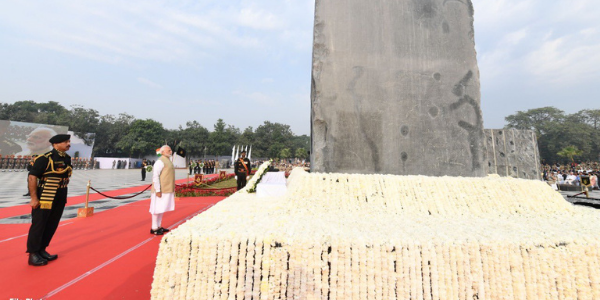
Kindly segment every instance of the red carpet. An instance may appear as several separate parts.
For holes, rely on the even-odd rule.
[[[2,268],[0,279],[3,287],[0,291],[0,299],[20,298],[25,299],[149,299],[151,284],[159,242],[162,237],[149,234],[150,227],[149,200],[144,200],[98,213],[88,218],[79,218],[61,222],[60,226],[48,250],[51,254],[58,254],[59,258],[42,267],[34,267],[27,265],[26,242],[27,234],[30,224],[20,224],[0,225],[0,264]],[[176,202],[176,210],[164,214],[163,226],[173,228],[222,200],[224,197],[201,197],[199,198],[182,198]],[[69,205],[75,203],[69,197]]]

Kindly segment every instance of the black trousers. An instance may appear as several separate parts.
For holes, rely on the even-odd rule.
[[[238,173],[236,174],[237,178],[237,190],[239,190],[245,187],[247,183],[247,174],[245,173]]]
[[[29,195],[30,194],[29,189],[29,185],[28,178],[29,176],[26,177],[27,181],[27,190],[26,188],[27,191],[25,195]]]
[[[142,166],[141,173],[142,181],[144,181],[146,177],[146,169],[143,167]]]
[[[56,231],[63,213],[66,203],[66,191],[63,195],[57,196],[53,202],[51,209],[32,209],[32,222],[27,241],[27,253],[36,253],[46,249],[50,243],[51,240]]]

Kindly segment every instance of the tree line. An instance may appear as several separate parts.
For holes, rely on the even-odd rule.
[[[201,158],[207,155],[227,156],[231,154],[233,145],[252,145],[252,156],[267,158],[294,158],[307,159],[310,147],[310,137],[306,135],[295,136],[289,125],[266,121],[255,129],[250,126],[242,130],[219,119],[214,125],[213,130],[209,130],[196,121],[188,121],[184,127],[180,126],[176,129],[165,129],[161,123],[151,119],[137,119],[133,116],[125,113],[117,115],[100,115],[96,110],[77,105],[72,106],[68,109],[57,102],[37,103],[31,100],[19,101],[12,104],[0,103],[0,120],[4,120],[66,126],[80,137],[85,137],[87,133],[95,133],[93,152],[94,157],[141,157],[154,154],[157,147],[166,144],[171,146],[174,150],[178,146],[185,149],[188,157]],[[92,144],[90,139],[87,143]]]
[[[600,161],[600,109],[587,109],[571,114],[566,114],[562,110],[552,107],[543,107],[524,111],[520,111],[505,118],[507,123],[506,128],[525,129],[533,130],[537,136],[540,155],[543,164],[552,164],[557,163],[566,164],[574,162]]]
[[[252,156],[268,158],[307,158],[310,147],[310,137],[306,135],[295,136],[288,125],[266,121],[255,129],[250,126],[242,130],[219,119],[210,131],[196,121],[190,121],[174,130],[165,129],[161,123],[151,119],[137,119],[131,115],[124,113],[117,115],[101,115],[95,110],[76,105],[68,109],[56,102],[39,103],[29,100],[16,102],[12,104],[0,103],[0,120],[5,120],[67,126],[80,137],[85,137],[85,133],[95,133],[94,156],[101,157],[141,157],[152,154],[158,145],[168,144],[173,147],[180,146],[186,150],[189,156],[201,158],[205,155],[215,155],[224,156],[231,155],[232,145],[252,145]],[[542,163],[568,163],[575,160],[582,161],[598,161],[600,153],[600,109],[592,110],[586,109],[573,114],[567,114],[562,110],[552,107],[543,107],[515,113],[506,117],[506,128],[524,129],[533,130],[537,136]]]

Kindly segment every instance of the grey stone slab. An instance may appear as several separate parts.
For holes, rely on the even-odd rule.
[[[480,99],[479,73],[474,46],[473,7],[470,0],[397,0],[366,1],[360,0],[330,1],[316,0],[314,34],[311,99],[312,139],[311,166],[315,172],[371,173],[408,175],[457,176],[487,176],[487,165]]]
[[[530,130],[504,129],[485,129],[488,165],[490,174],[498,174],[502,176],[527,179],[536,179],[541,180],[539,152],[535,133]]]

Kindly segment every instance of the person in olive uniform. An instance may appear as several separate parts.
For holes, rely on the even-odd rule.
[[[240,158],[237,159],[234,165],[234,170],[235,174],[237,177],[237,190],[239,190],[245,187],[247,182],[247,180],[250,175],[251,168],[250,161],[246,156],[246,151],[242,151],[240,154]]]
[[[200,160],[197,160],[194,167],[194,174],[200,174],[201,166]]]
[[[28,265],[41,266],[45,265],[50,261],[57,259],[58,255],[49,254],[46,250],[58,226],[66,204],[69,179],[72,174],[72,170],[71,157],[66,153],[70,148],[70,135],[64,134],[59,134],[52,137],[49,141],[52,145],[52,150],[36,158],[29,174],[29,191],[31,196],[30,205],[32,208],[32,222],[27,241],[27,251],[29,255]]]

